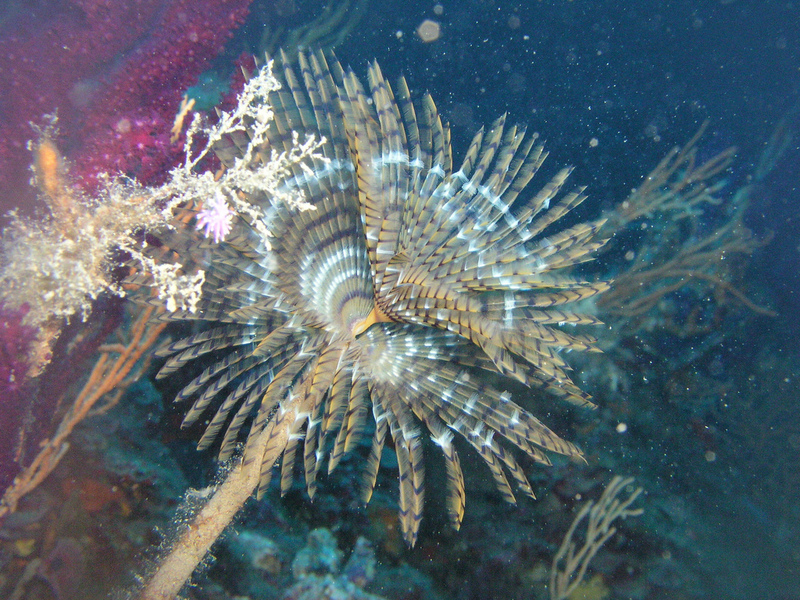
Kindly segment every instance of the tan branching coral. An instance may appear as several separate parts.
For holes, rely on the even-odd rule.
[[[698,164],[697,153],[697,144],[708,125],[706,121],[691,139],[682,147],[674,147],[644,179],[628,198],[606,215],[607,221],[602,231],[607,235],[613,235],[622,231],[631,223],[642,218],[653,218],[667,214],[671,220],[676,221],[702,214],[704,205],[718,205],[722,202],[715,194],[725,186],[725,181],[718,176],[724,173],[731,165],[736,152],[736,147],[730,147],[708,160]]]
[[[564,600],[570,597],[581,584],[591,561],[603,545],[616,533],[617,529],[614,523],[620,519],[641,515],[644,509],[635,509],[629,508],[644,490],[640,486],[627,493],[627,497],[619,497],[632,487],[633,479],[615,476],[606,488],[597,502],[591,501],[586,502],[576,516],[564,537],[561,545],[554,557],[551,568],[549,591],[551,600]],[[578,531],[585,522],[585,531],[582,542],[578,535]]]
[[[728,148],[707,161],[698,162],[696,145],[708,124],[704,124],[697,133],[684,147],[672,149],[625,201],[608,213],[601,234],[609,237],[629,235],[637,240],[624,253],[626,266],[614,275],[614,287],[596,300],[601,316],[629,334],[658,327],[682,336],[701,333],[714,326],[713,319],[701,319],[699,302],[687,315],[674,316],[671,309],[661,303],[672,294],[679,291],[690,291],[700,299],[712,299],[716,308],[733,300],[760,314],[773,315],[772,311],[751,300],[739,286],[738,259],[749,256],[766,242],[753,236],[742,221],[749,203],[751,188],[741,188],[725,205],[720,193],[727,184],[724,175],[735,155],[735,148]],[[708,210],[713,207],[724,215],[715,227],[707,227]],[[620,253],[619,243],[612,248]]]

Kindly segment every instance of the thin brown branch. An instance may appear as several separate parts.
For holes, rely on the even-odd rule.
[[[165,327],[164,323],[150,322],[155,308],[147,307],[140,311],[131,326],[126,343],[104,346],[86,382],[61,420],[53,436],[42,441],[37,455],[5,492],[0,503],[0,517],[15,511],[20,499],[38,486],[53,471],[69,448],[69,439],[74,428],[88,416],[105,412],[117,402],[126,388],[135,379],[127,377],[145,352],[153,345]],[[118,393],[99,409],[94,408],[98,401],[114,390]]]

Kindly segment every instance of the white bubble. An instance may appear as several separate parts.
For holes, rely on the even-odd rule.
[[[439,23],[430,19],[425,19],[417,28],[416,33],[423,42],[428,43],[435,41],[440,38],[441,28]]]

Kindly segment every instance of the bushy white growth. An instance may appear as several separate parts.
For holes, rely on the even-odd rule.
[[[280,152],[271,148],[269,160],[264,161],[258,153],[267,141],[267,131],[274,117],[268,98],[269,94],[280,89],[281,85],[273,75],[273,62],[269,61],[247,84],[239,96],[236,108],[231,113],[223,112],[215,126],[203,126],[201,117],[196,113],[187,132],[184,164],[172,171],[170,181],[163,188],[170,200],[169,209],[192,200],[203,202],[207,198],[224,198],[233,208],[234,212],[246,217],[265,239],[270,235],[263,222],[264,213],[261,208],[247,201],[245,197],[263,193],[274,202],[281,202],[299,210],[313,209],[312,205],[306,202],[301,192],[282,189],[281,182],[292,175],[292,168],[298,165],[309,174],[314,174],[306,162],[312,158],[326,163],[328,160],[317,152],[325,141],[309,136],[301,142],[298,132],[292,132],[293,142],[291,150]],[[242,157],[237,159],[218,179],[212,172],[196,173],[195,169],[223,137],[236,132],[247,132],[250,141]],[[205,135],[207,142],[197,154],[193,154],[193,146],[198,135]]]
[[[205,275],[203,270],[186,274],[178,263],[157,263],[147,255],[142,245],[143,233],[174,226],[174,212],[179,206],[190,203],[201,206],[211,199],[229,204],[233,214],[245,218],[268,241],[263,208],[246,200],[251,195],[265,196],[273,202],[283,202],[299,210],[311,208],[299,190],[289,192],[281,183],[298,163],[308,172],[307,160],[326,161],[317,151],[325,141],[309,137],[301,141],[295,132],[293,148],[282,152],[271,150],[267,161],[263,157],[268,128],[274,116],[267,97],[281,86],[273,75],[270,61],[246,84],[233,111],[222,113],[216,124],[208,125],[196,113],[188,130],[183,164],[172,170],[168,181],[160,187],[146,187],[127,177],[100,176],[101,187],[97,198],[89,198],[65,183],[57,201],[69,203],[69,220],[53,206],[54,198],[44,197],[53,210],[51,217],[33,223],[11,214],[11,224],[3,233],[0,261],[0,301],[12,308],[28,304],[30,309],[26,318],[31,324],[40,324],[53,318],[88,317],[93,299],[106,292],[124,295],[124,290],[115,282],[110,274],[127,253],[144,273],[152,277],[152,286],[169,311],[181,310],[193,312],[201,296]],[[247,132],[250,142],[242,157],[220,175],[208,171],[198,172],[200,163],[224,137],[236,132]],[[212,229],[220,240],[227,231]],[[195,151],[199,137],[206,139]],[[38,143],[51,143],[47,138]]]

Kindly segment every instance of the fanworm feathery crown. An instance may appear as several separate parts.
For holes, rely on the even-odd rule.
[[[330,472],[365,431],[372,431],[372,446],[365,469],[364,501],[372,494],[383,448],[391,436],[399,467],[401,528],[408,544],[415,544],[423,509],[423,430],[443,452],[448,476],[448,513],[453,526],[459,527],[465,507],[464,480],[454,438],[458,433],[487,464],[505,500],[516,502],[508,476],[527,496],[534,494],[509,445],[518,447],[537,463],[550,464],[545,451],[578,457],[580,453],[512,399],[480,381],[479,370],[492,370],[580,405],[590,405],[589,397],[570,381],[562,350],[593,350],[593,338],[562,330],[561,325],[597,324],[596,318],[569,311],[568,305],[602,292],[608,285],[584,281],[569,274],[570,267],[587,260],[604,242],[593,240],[601,222],[582,223],[556,232],[553,224],[584,200],[583,190],[561,193],[570,169],[561,170],[523,206],[511,208],[547,156],[536,138],[501,118],[475,136],[460,167],[453,169],[449,131],[428,94],[415,105],[402,78],[394,91],[374,62],[369,68],[367,90],[355,75],[321,53],[301,54],[295,68],[282,59],[283,88],[268,97],[274,113],[259,159],[290,149],[298,132],[324,139],[319,156],[306,159],[282,185],[303,192],[313,210],[299,211],[253,193],[245,199],[266,214],[261,224],[241,212],[233,218],[229,235],[218,244],[206,239],[190,224],[160,235],[160,251],[176,256],[186,269],[203,268],[206,274],[196,313],[173,312],[168,319],[200,319],[211,324],[206,330],[168,345],[158,353],[168,359],[158,375],[164,377],[191,361],[210,354],[209,366],[179,393],[177,400],[193,400],[183,425],[209,419],[199,447],[208,448],[221,435],[221,459],[232,457],[243,426],[249,424],[244,460],[264,460],[252,441],[268,431],[279,460],[282,491],[290,486],[296,461],[303,464],[308,492],[313,498],[318,473],[326,462]],[[226,136],[214,147],[224,166],[232,167],[249,143],[247,132]],[[274,459],[263,464],[259,495],[269,482]],[[184,207],[184,221],[196,218],[198,207]],[[274,237],[263,238],[264,225]]]

